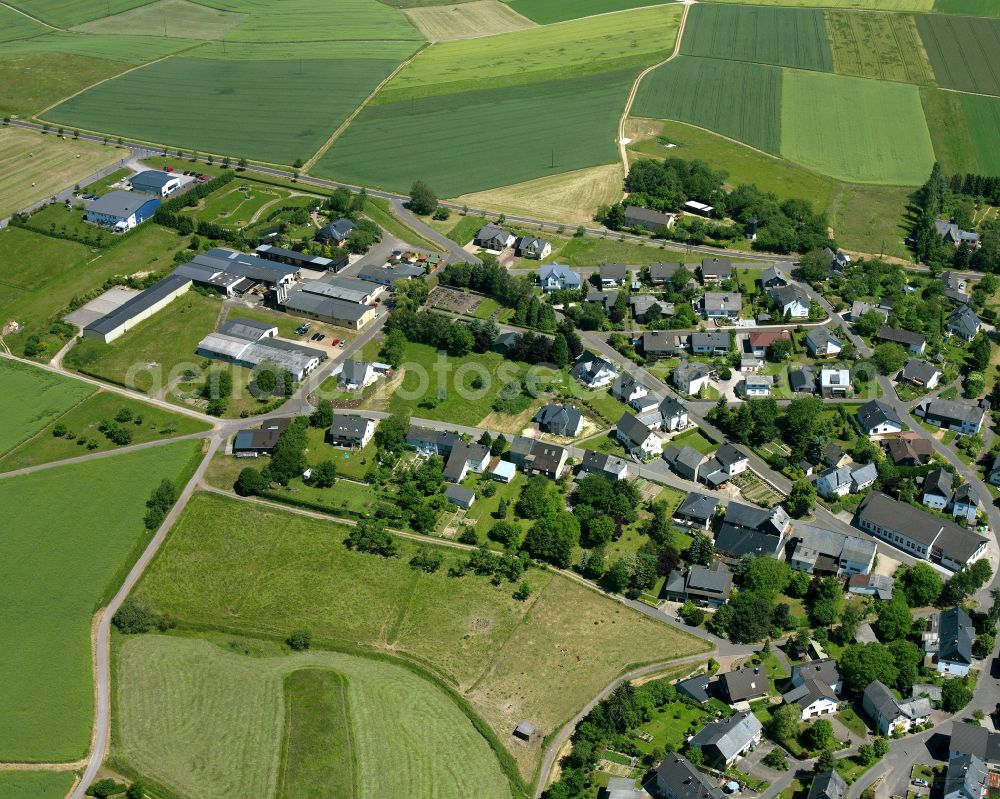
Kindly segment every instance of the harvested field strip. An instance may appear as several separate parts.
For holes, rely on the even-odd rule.
[[[222,37],[246,19],[246,15],[211,9],[187,0],[157,0],[157,1],[110,17],[106,17],[76,26],[74,30],[85,33],[125,35],[143,35],[156,32],[168,37],[213,40]]]
[[[664,6],[534,28],[491,37],[438,43],[423,51],[382,89],[373,101],[379,105],[423,97],[550,81],[595,73],[632,70],[660,61],[672,51],[681,15],[681,6],[673,4]],[[534,114],[537,119],[552,113]]]
[[[498,0],[476,0],[449,7],[434,6],[412,9],[406,12],[410,19],[428,41],[432,42],[494,35],[534,27],[534,23],[516,12],[509,5]]]
[[[312,170],[315,175],[405,192],[416,179],[428,179],[441,196],[455,196],[615,161],[616,124],[635,73],[624,72],[596,74],[579,78],[420,99],[366,107]]]
[[[934,84],[934,77],[913,16],[873,12],[827,11],[825,17],[833,52],[834,71],[838,74],[927,85]]]
[[[640,84],[633,110],[634,115],[653,118],[672,119],[690,123],[741,141],[764,151],[777,154],[781,145],[782,89],[782,70],[776,67],[740,62],[682,56],[655,69]]]
[[[993,175],[1000,175],[1000,148],[997,144],[997,136],[1000,129],[1000,98],[983,97],[974,95],[960,95],[960,100],[971,137],[974,149],[978,159],[979,171],[984,174]]]
[[[705,4],[699,3],[690,10],[681,51],[685,55],[717,58],[825,71],[832,70],[832,58],[822,11],[802,9],[782,9],[764,6],[734,6]]]
[[[182,147],[285,164],[307,159],[396,65],[396,61],[303,59],[297,61],[290,51],[288,61],[234,61],[181,57],[165,60],[94,87],[47,112],[46,117],[55,122]],[[261,124],[261,97],[268,97],[268,124]],[[322,94],[324,103],[314,102]]]
[[[848,182],[914,187],[924,181],[934,162],[934,154],[917,87],[813,72],[787,71],[783,81],[781,153],[786,158],[834,178]],[[879,125],[857,125],[856,119],[880,119]]]
[[[1000,95],[1000,19],[987,19],[938,15],[922,15],[917,17],[917,26],[924,43],[937,80],[941,86],[962,91],[986,94]]]

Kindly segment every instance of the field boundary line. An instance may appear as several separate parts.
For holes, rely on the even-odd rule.
[[[78,407],[99,393],[100,388],[88,395],[72,406],[56,416],[46,426],[27,438],[22,440],[0,457],[0,463],[29,443],[40,437],[43,432],[51,425],[56,423],[70,412]],[[0,338],[0,345],[7,349],[5,344]],[[2,473],[2,466],[0,466],[0,473]]]
[[[632,86],[619,121],[618,132],[618,142],[620,158],[624,168],[625,175],[627,179],[629,168],[627,146],[624,141],[625,135],[625,127],[642,80],[655,69],[675,59],[680,53],[685,29],[690,9],[698,0],[684,0],[684,6],[676,37],[674,48],[670,55],[665,59],[644,69],[635,79]]]
[[[0,2],[0,6],[5,7],[14,12],[42,25],[54,31],[65,32],[69,32],[64,28],[60,28],[49,23],[17,7],[4,2]],[[25,37],[23,38],[35,38],[35,36]]]
[[[302,172],[308,172],[316,163],[330,148],[349,126],[368,105],[378,92],[407,66],[421,53],[430,48],[431,44],[429,43],[419,49],[408,58],[400,63],[394,70],[381,81],[346,119],[340,124],[314,154],[305,163],[302,168]]]

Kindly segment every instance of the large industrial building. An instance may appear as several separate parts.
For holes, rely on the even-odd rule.
[[[229,320],[217,331],[207,335],[199,344],[197,350],[199,355],[253,369],[264,363],[272,363],[278,370],[290,372],[297,382],[311,372],[327,357],[325,352],[276,338],[277,329],[267,324],[240,318]]]
[[[91,202],[85,213],[86,220],[95,224],[111,228],[118,233],[132,229],[153,215],[160,206],[159,196],[137,192],[121,191],[112,191]]]
[[[291,286],[296,280],[300,267],[265,260],[256,256],[221,248],[216,248],[195,256],[192,261],[177,268],[174,274],[190,278],[195,284],[219,291],[229,297],[240,296],[261,282],[273,290],[278,286]]]
[[[334,277],[324,281],[306,281],[289,291],[284,286],[276,288],[276,300],[279,306],[302,316],[357,330],[374,320],[377,312],[373,304],[374,298],[384,291],[384,286],[367,281],[343,277]]]
[[[133,191],[161,197],[165,197],[180,187],[181,181],[178,176],[160,170],[146,170],[133,176],[130,180]]]
[[[82,334],[85,338],[91,338],[110,343],[144,320],[150,317],[168,304],[176,297],[188,291],[192,282],[190,278],[171,274],[147,289],[133,297],[114,310],[84,327]]]

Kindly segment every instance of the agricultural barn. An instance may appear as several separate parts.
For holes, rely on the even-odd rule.
[[[346,256],[341,256],[335,259],[312,255],[272,245],[265,244],[257,247],[254,254],[258,257],[270,261],[318,271],[338,271],[349,262]]]
[[[112,228],[115,232],[122,232],[132,229],[153,215],[160,206],[160,200],[157,196],[137,192],[113,191],[93,201],[86,209],[86,220],[95,224]]]
[[[176,176],[159,170],[148,170],[139,173],[132,177],[130,181],[133,191],[163,197],[168,195],[180,187],[182,181]]]
[[[199,343],[197,351],[199,355],[253,369],[266,362],[273,364],[280,370],[289,372],[297,382],[315,369],[327,357],[324,352],[272,337],[273,327],[244,319],[236,319],[229,322],[221,329],[208,335]]]
[[[151,316],[171,302],[175,298],[189,289],[192,283],[191,279],[180,276],[175,273],[165,278],[143,291],[103,317],[95,320],[85,327],[82,334],[86,338],[94,338],[108,343],[115,340],[133,327]]]
[[[673,228],[677,215],[657,212],[649,209],[633,206],[626,206],[624,213],[624,219],[626,227],[638,227],[654,233],[661,228]]]

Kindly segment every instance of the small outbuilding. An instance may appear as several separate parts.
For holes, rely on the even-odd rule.
[[[530,741],[534,736],[536,732],[536,728],[530,721],[522,720],[517,725],[513,733],[514,737],[518,738],[524,741]]]
[[[471,507],[475,500],[476,496],[475,491],[456,485],[449,485],[445,491],[445,497],[454,504],[462,508],[467,509]]]

